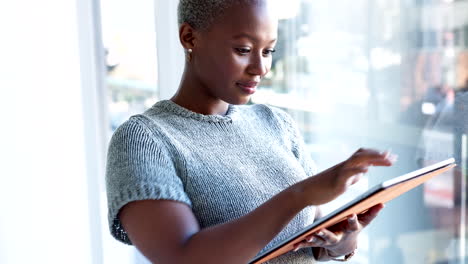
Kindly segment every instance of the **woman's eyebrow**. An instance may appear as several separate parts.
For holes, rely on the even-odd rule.
[[[261,41],[257,38],[247,33],[240,33],[235,35],[234,34],[233,39],[238,40],[236,39],[246,38],[252,41],[253,42],[259,42]],[[272,43],[276,41],[277,39],[275,38],[268,42],[271,43]]]

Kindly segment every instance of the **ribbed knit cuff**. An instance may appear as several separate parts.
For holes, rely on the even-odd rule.
[[[110,194],[108,198],[111,202],[108,209],[108,219],[111,233],[115,238],[124,243],[130,245],[132,244],[122,226],[118,217],[118,214],[121,208],[130,202],[142,200],[171,200],[184,203],[191,207],[192,205],[191,201],[185,193],[181,193],[179,189],[174,187],[165,185],[163,186],[158,186],[146,184],[147,185],[141,185],[137,188],[124,190],[119,193],[114,195]]]

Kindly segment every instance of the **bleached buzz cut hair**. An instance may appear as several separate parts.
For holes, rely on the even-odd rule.
[[[207,30],[211,26],[214,21],[223,15],[226,10],[230,7],[235,4],[242,4],[247,3],[251,4],[259,2],[262,2],[262,0],[180,0],[178,7],[178,22],[179,26],[186,22],[196,30]]]

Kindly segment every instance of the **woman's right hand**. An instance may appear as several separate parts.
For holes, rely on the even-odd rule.
[[[361,148],[354,153],[350,158],[320,173],[306,179],[292,186],[294,188],[298,191],[305,200],[306,205],[320,205],[331,201],[346,191],[349,186],[359,181],[363,174],[367,172],[370,166],[390,166],[396,161],[397,157],[396,155],[392,155],[389,151],[381,152],[371,149],[363,149]]]

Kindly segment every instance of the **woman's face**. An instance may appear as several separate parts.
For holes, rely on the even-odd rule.
[[[271,13],[265,4],[254,5],[250,4],[239,4],[230,8],[223,17],[217,20],[208,31],[200,33],[200,37],[193,50],[194,56],[193,63],[196,74],[201,83],[203,91],[212,97],[233,104],[246,104],[250,97],[255,91],[259,82],[270,71],[272,60],[272,56],[277,37],[277,20]]]

